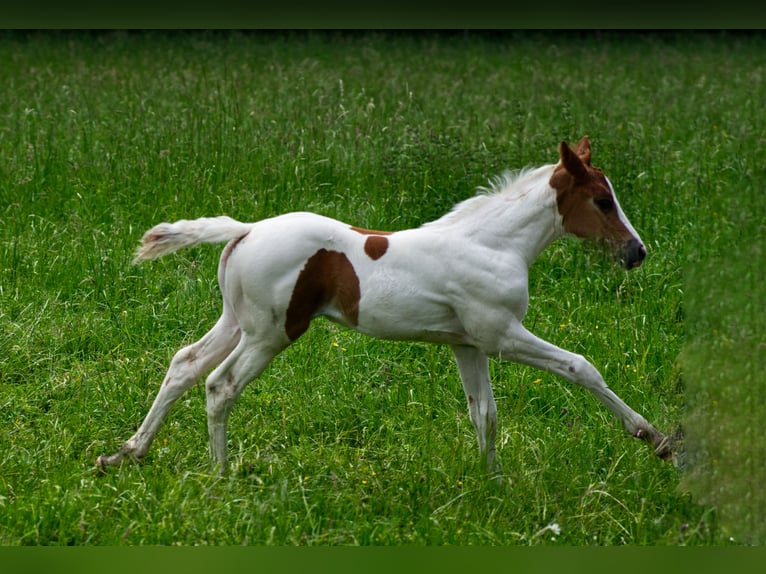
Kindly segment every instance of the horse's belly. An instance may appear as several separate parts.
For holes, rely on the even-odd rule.
[[[360,302],[357,330],[368,335],[386,339],[405,340],[414,340],[439,343],[449,343],[458,344],[464,342],[465,332],[453,309],[437,293],[426,293],[400,288],[395,292],[379,288],[370,293],[363,293]]]

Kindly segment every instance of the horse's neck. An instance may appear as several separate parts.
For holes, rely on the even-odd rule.
[[[463,235],[492,249],[507,252],[517,251],[530,265],[548,245],[563,234],[560,216],[557,209],[555,191],[548,183],[554,166],[550,165],[533,171],[512,182],[499,183],[486,195],[480,195],[461,204],[451,213],[433,224]]]

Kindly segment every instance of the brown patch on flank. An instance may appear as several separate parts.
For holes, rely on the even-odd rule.
[[[613,200],[612,193],[606,179],[601,170],[591,165],[591,148],[586,135],[573,151],[565,141],[559,145],[560,161],[548,182],[557,191],[557,208],[562,217],[563,228],[569,233],[582,238],[598,238],[620,242],[629,240],[632,236],[620,219],[614,209],[604,211],[599,209],[595,202]]]
[[[358,276],[346,255],[340,252],[321,249],[308,259],[296,282],[286,314],[285,330],[288,337],[292,342],[305,332],[317,311],[328,304],[336,308],[352,326],[358,323],[360,291]]]
[[[358,227],[354,226],[349,227],[354,231],[361,234],[366,235],[370,235],[387,236],[393,233],[389,231],[383,231],[371,230]]]
[[[386,237],[375,235],[370,235],[365,242],[364,247],[364,251],[371,259],[376,260],[383,256],[387,251],[389,242]]]

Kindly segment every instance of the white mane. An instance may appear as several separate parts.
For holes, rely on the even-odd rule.
[[[509,170],[490,179],[487,185],[478,187],[476,195],[456,204],[448,213],[436,220],[425,224],[424,226],[439,226],[451,224],[457,220],[468,217],[482,209],[488,204],[497,200],[500,195],[506,198],[522,197],[534,187],[526,184],[553,166],[543,166],[541,167],[526,167],[522,169],[513,171]]]

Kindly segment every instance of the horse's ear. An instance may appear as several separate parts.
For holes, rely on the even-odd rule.
[[[580,141],[577,145],[575,152],[580,158],[586,166],[591,166],[591,147],[589,138],[586,134]]]
[[[559,146],[559,151],[562,164],[566,171],[576,179],[584,179],[587,175],[587,171],[586,166],[578,154],[570,148],[568,144],[564,141],[562,141]]]

